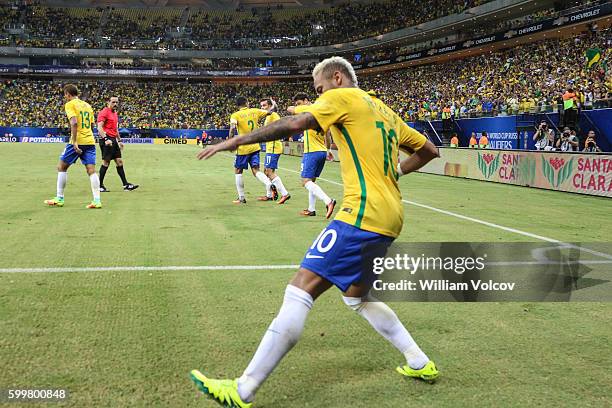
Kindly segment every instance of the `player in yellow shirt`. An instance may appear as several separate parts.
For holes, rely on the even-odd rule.
[[[200,159],[208,158],[220,151],[231,150],[242,144],[276,140],[307,129],[331,131],[339,152],[344,190],[344,197],[338,216],[319,235],[309,249],[297,273],[287,287],[282,307],[263,338],[253,358],[241,377],[236,380],[211,380],[196,369],[190,374],[199,389],[218,401],[242,408],[250,408],[257,390],[283,358],[297,342],[303,330],[307,316],[317,298],[334,284],[342,291],[344,302],[369,322],[375,330],[395,346],[405,356],[406,364],[396,369],[402,375],[432,382],[439,376],[436,366],[419,347],[393,311],[385,304],[370,297],[367,279],[372,271],[362,270],[362,247],[369,244],[389,245],[400,234],[404,214],[398,182],[398,177],[419,169],[438,155],[437,148],[421,134],[407,126],[395,112],[357,87],[357,79],[353,68],[349,62],[337,56],[322,61],[314,68],[313,75],[315,88],[320,97],[304,114],[283,118],[242,138],[229,140],[202,151],[196,156]],[[402,162],[398,163],[399,148],[412,154]]]
[[[276,173],[280,156],[283,151],[283,146],[282,142],[277,140],[266,143],[266,152],[264,170],[265,175],[270,179],[272,184],[280,194],[281,196],[277,204],[283,204],[291,198],[280,177]],[[260,105],[263,110],[271,111],[273,106],[272,100],[269,98],[265,98],[260,101]],[[280,115],[278,113],[274,112],[266,117],[264,124],[266,126],[280,119]]]
[[[308,207],[299,214],[306,216],[316,216],[316,199],[318,198],[324,202],[326,206],[326,217],[330,218],[336,204],[336,200],[331,199],[316,182],[316,178],[320,176],[324,167],[327,158],[328,146],[328,142],[322,132],[310,129],[306,129],[303,133],[304,152],[301,165],[301,171],[302,183],[309,193],[309,202]],[[289,107],[288,111],[293,114],[298,114],[307,110],[311,103],[306,93],[299,93],[294,96],[293,100],[296,106]]]
[[[87,102],[83,101],[78,98],[79,92],[78,88],[73,84],[69,84],[64,87],[64,97],[67,101],[65,105],[65,111],[70,124],[71,134],[69,142],[66,146],[60,158],[58,165],[57,190],[56,197],[45,201],[44,203],[50,206],[64,207],[64,191],[67,180],[67,169],[79,159],[84,166],[89,176],[93,197],[93,201],[86,207],[94,209],[102,207],[100,199],[100,184],[98,176],[95,169],[96,153],[96,147],[92,129],[95,124],[95,119],[92,108]]]
[[[266,196],[258,197],[258,200],[262,201],[273,200],[278,194],[276,188],[265,174],[260,171],[260,152],[261,148],[259,143],[253,143],[253,144],[238,146],[234,163],[235,171],[235,180],[238,193],[238,198],[232,202],[238,204],[246,204],[246,200],[244,191],[243,170],[250,168],[254,176],[266,186]],[[245,135],[260,127],[258,123],[272,112],[256,108],[249,108],[247,98],[238,95],[235,100],[239,110],[232,114],[230,118],[230,126],[229,139]],[[276,105],[272,100],[273,109],[276,109]]]

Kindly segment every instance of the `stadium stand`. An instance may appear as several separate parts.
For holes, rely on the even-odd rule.
[[[384,100],[407,120],[440,120],[443,107],[453,105],[454,117],[465,117],[507,115],[523,112],[551,111],[557,109],[557,99],[570,86],[578,91],[583,108],[608,106],[612,95],[612,79],[606,74],[612,36],[612,31],[608,29],[595,32],[590,31],[564,39],[552,39],[440,64],[415,67],[362,77],[361,88],[376,89]],[[105,99],[112,94],[120,97],[122,115],[125,127],[182,128],[227,128],[227,119],[234,108],[233,97],[239,93],[248,96],[253,104],[266,95],[278,98],[281,107],[288,106],[294,93],[300,90],[312,93],[310,80],[296,83],[283,82],[264,86],[209,84],[182,82],[121,82],[99,81],[83,82],[84,96],[97,110],[102,107]],[[65,126],[61,110],[61,95],[59,83],[28,80],[8,81],[0,97],[0,126]],[[603,50],[602,62],[589,70],[585,64],[585,52],[594,47]]]
[[[217,49],[220,44],[227,46],[250,48],[259,47],[282,48],[296,46],[314,46],[353,41],[416,25],[446,15],[453,14],[482,3],[484,1],[439,0],[432,2],[421,2],[410,0],[392,0],[387,2],[347,3],[333,8],[305,12],[295,15],[288,15],[277,11],[223,14],[216,14],[200,11],[193,17],[193,40],[205,46],[209,44]],[[411,13],[401,13],[400,10],[411,10]]]
[[[58,48],[105,48],[155,50],[179,49],[196,51],[201,50],[260,48],[280,48],[304,45],[307,38],[300,34],[305,28],[312,41],[327,42],[325,38],[334,25],[325,26],[326,30],[318,33],[309,29],[314,25],[323,26],[310,20],[317,14],[322,19],[329,15],[336,15],[335,20],[350,19],[352,15],[345,15],[347,8],[343,5],[328,9],[254,9],[250,11],[204,11],[200,9],[176,8],[54,8],[35,5],[27,5],[17,9],[0,5],[0,16],[5,32],[0,35],[0,45],[9,46]],[[496,21],[454,31],[450,37],[418,41],[408,38],[390,45],[382,45],[359,51],[362,63],[393,58],[400,55],[443,46],[453,41],[462,41],[520,26],[561,15],[552,8],[545,8],[524,16]],[[136,58],[118,61],[90,58],[81,60],[75,59],[53,64],[94,67],[114,67],[131,68],[135,67],[182,68],[200,68],[226,69],[268,67],[268,58],[200,58],[197,62],[188,60],[178,61],[156,61],[150,58],[143,60]],[[313,61],[301,61],[295,58],[272,56],[272,66],[279,68],[299,67],[306,70],[313,66]],[[24,34],[10,34],[7,27],[25,26]],[[292,34],[281,36],[276,35],[265,40],[261,33],[274,31]],[[480,2],[455,7],[452,11],[459,11]],[[349,60],[353,60],[353,52],[339,53]],[[582,3],[575,7],[584,8],[600,1]],[[383,8],[396,3],[378,3]],[[337,42],[340,37],[334,36],[329,42]],[[362,7],[358,4],[349,7]]]
[[[288,106],[294,93],[301,91],[313,93],[311,83],[305,82],[289,84],[285,83],[253,87],[230,85],[218,85],[191,83],[151,82],[129,83],[125,82],[93,81],[78,83],[83,92],[83,99],[89,101],[96,112],[103,108],[108,97],[112,95],[120,97],[121,127],[158,128],[226,128],[229,124],[229,116],[235,109],[234,97],[239,94],[247,96],[253,105],[257,103],[261,97],[271,95],[276,96],[284,107]],[[62,109],[62,83],[56,82],[25,80],[5,81],[5,89],[0,96],[0,126],[23,126],[66,127],[65,116]]]
[[[91,8],[53,8],[41,6],[32,6],[26,8],[25,25],[29,39],[17,39],[16,44],[22,46],[54,47],[58,48],[80,46],[84,46],[88,43],[93,46],[97,28],[101,15],[101,9]]]
[[[27,36],[13,36],[12,41],[19,46],[55,47],[159,49],[176,48],[208,49],[279,48],[325,45],[351,41],[375,36],[402,28],[413,26],[440,17],[460,12],[486,2],[482,0],[437,0],[433,2],[423,2],[412,0],[390,0],[381,2],[347,3],[332,8],[299,10],[273,9],[254,9],[250,11],[204,11],[199,9],[189,10],[182,8],[119,8],[115,9],[93,8],[57,8],[34,5],[26,5],[24,22]],[[167,35],[167,28],[180,28],[183,13],[187,13],[184,25],[192,34],[179,39]],[[19,13],[3,16],[11,23],[19,19]],[[411,10],[402,14],[401,10]]]
[[[109,14],[107,23],[102,26],[102,40],[108,41],[110,46],[114,48],[133,48],[136,46],[139,48],[155,48],[165,36],[167,28],[171,27],[175,27],[179,25],[182,10],[177,8],[144,9],[128,8],[123,8],[119,9],[112,9]]]
[[[556,99],[569,87],[576,88],[587,101],[604,100],[609,98],[612,87],[609,76],[606,81],[606,66],[603,62],[598,68],[588,69],[585,64],[585,53],[591,47],[609,51],[612,40],[612,31],[608,29],[596,33],[588,32],[566,39],[552,39],[445,63],[418,67],[372,77],[365,82],[364,86],[377,89],[384,95],[383,99],[400,112],[408,120],[440,119],[441,110],[446,106],[454,105],[458,117],[507,115],[526,112],[552,111],[556,106]],[[602,58],[607,61],[608,54]]]

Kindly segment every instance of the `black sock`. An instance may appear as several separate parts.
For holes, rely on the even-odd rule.
[[[103,182],[105,177],[106,171],[108,170],[108,166],[101,165],[100,169],[99,174],[100,185],[103,186]]]
[[[122,181],[123,185],[124,186],[128,184],[129,184],[126,178],[123,166],[117,166],[116,169]]]

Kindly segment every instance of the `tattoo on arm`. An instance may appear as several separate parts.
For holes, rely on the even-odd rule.
[[[240,145],[258,143],[282,139],[296,134],[307,129],[319,129],[320,127],[314,116],[308,112],[294,116],[288,116],[280,119],[267,126],[258,129],[240,138]]]

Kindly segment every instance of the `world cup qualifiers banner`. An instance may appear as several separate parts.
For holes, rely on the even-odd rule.
[[[585,154],[549,152],[483,150],[445,148],[440,148],[440,158],[432,161],[419,171],[426,173],[465,178],[553,190],[608,197],[612,197],[612,155],[606,154]]]

